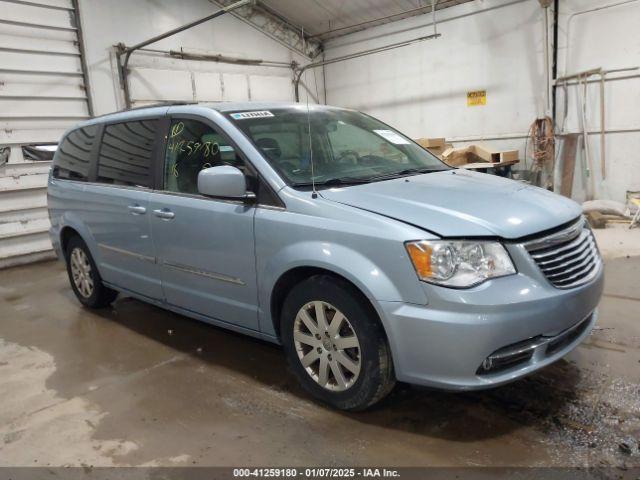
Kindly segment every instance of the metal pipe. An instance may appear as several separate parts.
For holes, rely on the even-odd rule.
[[[547,6],[543,8],[544,22],[543,21],[544,34],[544,39],[543,50],[546,82],[545,95],[545,101],[546,115],[550,117],[551,109],[551,86],[552,80],[551,76],[549,52],[550,52],[549,44],[550,40],[549,35],[549,7]]]
[[[601,164],[601,168],[602,180],[606,179],[606,169],[605,146],[605,75],[604,71],[600,76],[600,116],[601,138],[600,142]]]
[[[458,137],[447,137],[447,141],[454,143],[483,142],[489,140],[504,140],[525,139],[529,137],[529,133],[504,133],[502,134],[497,134],[481,135]],[[635,133],[640,132],[640,126],[638,127],[634,127],[623,129],[611,129],[605,130],[605,134],[616,134]],[[584,132],[567,132],[555,134],[560,137],[577,134],[581,134]],[[601,130],[588,130],[587,135],[601,135]]]
[[[552,115],[553,124],[556,125],[556,116],[557,118],[556,107],[557,102],[556,99],[556,86],[553,80],[557,77],[558,55],[558,34],[559,4],[559,0],[554,0],[553,15],[553,49],[552,62],[551,89]]]
[[[591,148],[588,139],[588,133],[586,112],[587,94],[587,84],[581,82],[586,81],[586,75],[579,77],[580,86],[582,86],[582,92],[580,88],[577,91],[581,103],[580,110],[580,121],[582,128],[583,149],[585,154],[584,163],[585,182],[589,182],[589,185],[585,185],[586,196],[587,200],[592,200],[596,194],[595,187],[595,182],[593,168],[593,161],[591,155]]]
[[[181,32],[199,25],[224,14],[228,12],[249,4],[254,2],[252,0],[241,0],[226,7],[223,7],[212,14],[166,32],[139,43],[127,48],[127,51],[131,52],[139,49],[143,47],[174,35]]]
[[[117,54],[117,58],[125,99],[126,108],[131,108],[131,103],[130,91],[128,83],[128,64],[132,53],[148,45],[152,44],[186,30],[194,27],[225,14],[231,11],[249,4],[254,3],[254,0],[241,0],[226,7],[224,7],[210,15],[173,29],[169,31],[138,43],[131,47],[127,47],[121,44],[118,49]],[[120,62],[121,55],[124,55],[124,62]]]
[[[587,70],[573,74],[567,75],[558,78],[553,82],[557,85],[559,83],[564,83],[568,80],[572,79],[576,79],[581,80],[586,77],[594,75],[598,75],[602,72],[602,68],[596,68]]]
[[[432,21],[434,28],[434,34],[437,34],[436,12],[435,8],[437,3],[438,3],[438,0],[433,0],[431,1],[432,13]]]
[[[609,82],[616,81],[633,79],[640,78],[640,74],[635,74],[631,75],[627,75],[612,77],[605,77],[605,82]],[[561,83],[564,86],[573,86],[578,85],[578,81],[566,81]],[[593,80],[587,80],[586,82],[589,84],[595,83],[599,83],[601,79]],[[605,70],[601,73],[608,75],[613,71],[609,70]],[[639,68],[637,67],[629,70],[636,70]]]
[[[213,61],[212,62],[235,64],[253,66],[262,66],[284,68],[292,68],[292,63],[278,61],[257,59],[250,59],[226,56],[221,54],[203,54],[186,52],[182,50],[178,51],[174,50],[170,50],[166,52],[155,50],[156,53],[163,53],[175,58],[186,60]]]
[[[423,41],[434,39],[439,37],[442,35],[438,33],[420,37],[405,41],[399,42],[384,46],[349,54],[331,59],[318,62],[313,62],[299,68],[296,77],[294,78],[295,96],[296,101],[299,101],[299,84],[303,73],[308,69],[344,61],[390,50],[406,46]]]
[[[87,103],[88,113],[92,118],[94,115],[94,107],[90,85],[90,82],[88,68],[86,60],[86,53],[83,35],[82,23],[80,16],[79,4],[78,0],[72,0],[72,5],[74,9],[75,17],[75,23],[78,46],[80,54],[80,60],[84,83],[84,89]]]

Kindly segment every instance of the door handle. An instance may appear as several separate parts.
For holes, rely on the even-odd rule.
[[[128,208],[131,213],[135,215],[136,214],[144,214],[146,213],[146,209],[144,206],[136,205],[129,205]]]
[[[153,210],[153,213],[158,217],[163,219],[170,220],[174,218],[175,214],[171,211],[167,209],[155,209],[157,210]]]

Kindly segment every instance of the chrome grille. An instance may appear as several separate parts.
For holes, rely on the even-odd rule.
[[[582,219],[567,228],[553,234],[529,241],[524,246],[548,280],[556,287],[566,289],[575,287],[588,282],[597,274],[601,266],[601,259],[592,233],[586,226],[585,221]]]

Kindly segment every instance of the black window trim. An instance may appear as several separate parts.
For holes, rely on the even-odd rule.
[[[99,140],[95,142],[91,158],[91,164],[89,182],[96,185],[118,188],[131,189],[137,189],[147,191],[154,191],[157,184],[157,176],[158,164],[163,165],[164,158],[159,159],[158,155],[159,147],[162,146],[164,129],[163,128],[163,122],[166,121],[166,116],[159,114],[142,115],[131,118],[108,121],[102,121],[98,123],[100,128],[96,135]],[[131,185],[120,185],[103,182],[98,181],[98,163],[100,148],[101,147],[106,129],[109,126],[145,121],[146,120],[158,120],[158,125],[155,134],[151,151],[150,180],[150,187]],[[99,145],[96,151],[96,145]]]
[[[218,133],[235,151],[245,163],[251,175],[255,180],[256,191],[261,183],[268,190],[276,203],[263,203],[261,198],[258,198],[256,203],[251,206],[275,209],[285,209],[286,207],[281,198],[262,176],[244,152],[229,136],[224,128],[209,118],[199,114],[189,113],[169,113],[164,116],[164,122],[162,130],[161,145],[159,149],[159,161],[155,175],[158,180],[155,184],[154,192],[168,194],[228,203],[241,204],[246,203],[242,200],[228,199],[220,197],[210,197],[199,194],[194,194],[170,191],[164,189],[164,166],[166,159],[166,151],[168,140],[169,129],[172,122],[176,119],[194,120],[202,123],[208,126]],[[255,192],[258,196],[258,191]]]
[[[102,129],[103,127],[101,123],[92,123],[88,124],[78,125],[68,131],[68,133],[62,138],[58,144],[59,148],[67,140],[69,136],[79,130],[90,127],[96,127],[95,138],[88,156],[88,170],[86,179],[76,179],[62,178],[56,175],[56,167],[60,167],[55,163],[55,155],[52,160],[51,169],[51,176],[57,181],[74,182],[83,183],[81,184],[93,183],[94,166],[97,152],[102,138]]]

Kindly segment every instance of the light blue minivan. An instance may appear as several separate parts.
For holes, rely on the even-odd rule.
[[[576,203],[550,192],[497,176],[451,168],[393,128],[363,113],[334,107],[291,104],[224,103],[150,107],[93,118],[66,132],[56,153],[48,185],[51,238],[57,254],[66,262],[71,285],[80,303],[93,308],[108,306],[120,292],[205,322],[282,344],[294,374],[313,396],[341,409],[362,410],[384,397],[398,381],[452,390],[481,389],[510,382],[562,358],[591,333],[603,287],[603,265],[593,236]]]

